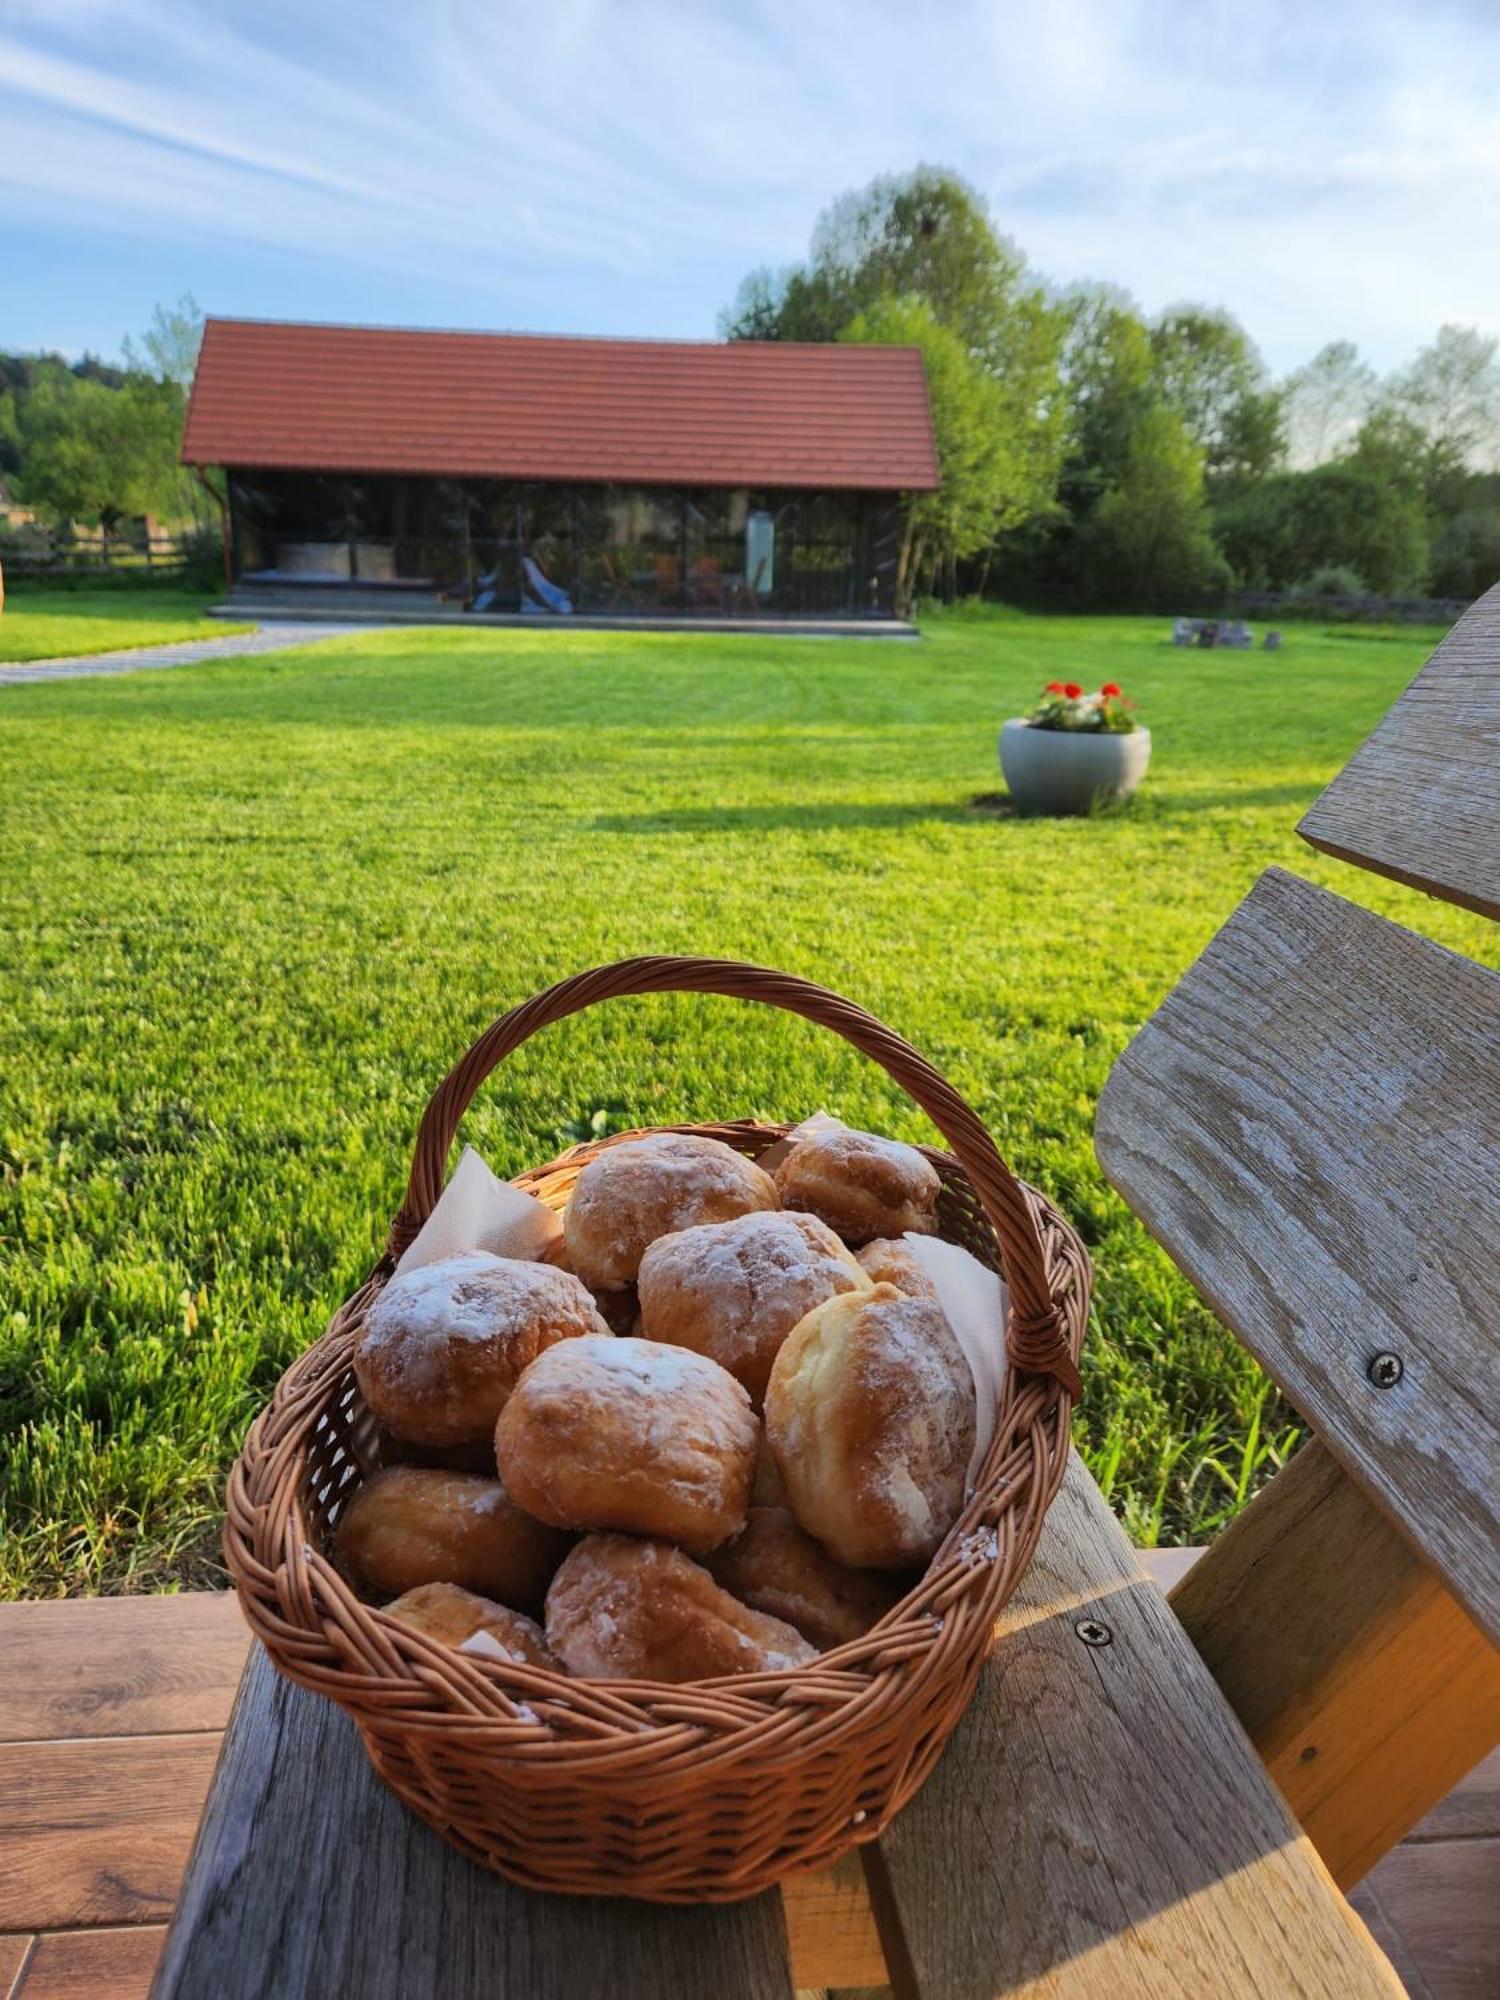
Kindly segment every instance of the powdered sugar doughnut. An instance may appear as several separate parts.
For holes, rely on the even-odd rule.
[[[630,1337],[588,1336],[551,1347],[527,1370],[500,1416],[495,1445],[502,1477],[516,1502],[538,1518],[560,1527],[619,1530],[671,1540],[696,1552],[708,1551],[743,1526],[754,1479],[759,1427],[746,1390],[716,1362],[685,1349]]]
[[[548,1645],[543,1631],[532,1619],[454,1584],[438,1582],[418,1586],[383,1607],[386,1614],[448,1645],[486,1657],[508,1659],[561,1672],[561,1664]]]
[[[775,1355],[787,1333],[815,1306],[839,1293],[866,1289],[871,1282],[833,1232],[811,1215],[761,1212],[676,1232],[651,1243],[642,1260],[638,1282],[643,1336],[706,1353],[731,1372],[760,1404]]]
[[[851,1245],[859,1246],[877,1237],[896,1237],[907,1231],[934,1233],[941,1180],[935,1168],[916,1148],[826,1120],[793,1141],[775,1169],[775,1182],[783,1207],[814,1213]]]
[[[845,1565],[886,1569],[904,1568],[931,1557],[960,1510],[977,1421],[972,1373],[941,1308],[928,1300],[907,1298],[886,1284],[834,1298],[808,1315],[785,1341],[773,1367],[765,1405],[767,1435],[798,1523]]]
[[[341,1566],[360,1584],[382,1595],[400,1595],[429,1582],[451,1583],[518,1608],[540,1607],[549,1581],[570,1545],[569,1537],[529,1516],[512,1502],[499,1479],[413,1466],[398,1466],[377,1471],[353,1496],[338,1521],[333,1544]]]
[[[856,1260],[872,1282],[890,1284],[905,1295],[940,1302],[938,1289],[925,1267],[907,1244],[901,1239],[877,1238],[860,1248]]]
[[[663,1543],[601,1533],[580,1542],[555,1577],[546,1605],[547,1639],[570,1673],[596,1679],[641,1679],[677,1683],[736,1674],[786,1670],[815,1658],[815,1649],[791,1626],[740,1603],[716,1584],[710,1574],[678,1549]]]
[[[354,1370],[367,1405],[391,1433],[409,1442],[432,1447],[489,1441],[502,1406],[525,1367],[552,1342],[608,1330],[580,1279],[547,1265],[472,1251],[393,1276],[370,1307],[354,1358]]]
[[[902,1585],[872,1570],[848,1568],[836,1562],[818,1542],[803,1530],[787,1507],[752,1505],[744,1531],[705,1559],[708,1570],[723,1589],[753,1608],[788,1623],[821,1650],[863,1635],[898,1600]]]
[[[704,1223],[721,1222],[755,1211],[776,1210],[780,1205],[773,1181],[758,1165],[722,1142],[690,1134],[656,1133],[610,1146],[583,1166],[564,1212],[564,1234],[570,1261],[583,1282],[597,1289],[618,1290],[635,1281],[644,1250],[660,1236]]]

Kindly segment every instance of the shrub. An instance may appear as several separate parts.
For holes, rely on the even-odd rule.
[[[1293,595],[1305,598],[1328,598],[1361,597],[1368,594],[1364,582],[1355,570],[1346,564],[1324,563],[1310,571],[1293,585]]]

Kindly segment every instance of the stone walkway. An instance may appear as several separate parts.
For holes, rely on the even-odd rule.
[[[91,655],[80,655],[19,663],[0,663],[0,684],[128,673],[275,651],[384,628],[364,624],[306,623],[285,622],[225,637],[145,646]]]

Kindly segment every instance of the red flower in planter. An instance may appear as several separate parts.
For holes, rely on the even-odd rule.
[[[1100,690],[1101,695],[1106,698],[1118,698],[1121,694],[1121,690],[1118,684],[1111,682],[1103,684]]]
[[[1069,683],[1064,685],[1062,692],[1070,700],[1080,698],[1084,691],[1080,685],[1075,683]]]
[[[1063,684],[1059,682],[1056,681],[1046,684],[1044,691],[1047,694],[1060,695],[1065,692]]]

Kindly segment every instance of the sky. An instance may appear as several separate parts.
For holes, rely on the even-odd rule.
[[[211,314],[706,338],[748,268],[799,258],[821,207],[843,191],[922,161],[953,167],[974,185],[1038,274],[1059,287],[1093,278],[1126,287],[1149,313],[1188,300],[1231,309],[1280,374],[1333,338],[1351,338],[1382,372],[1401,365],[1447,320],[1500,333],[1499,0],[824,0],[526,0],[0,0],[0,348],[114,354],[160,302],[189,292]]]

